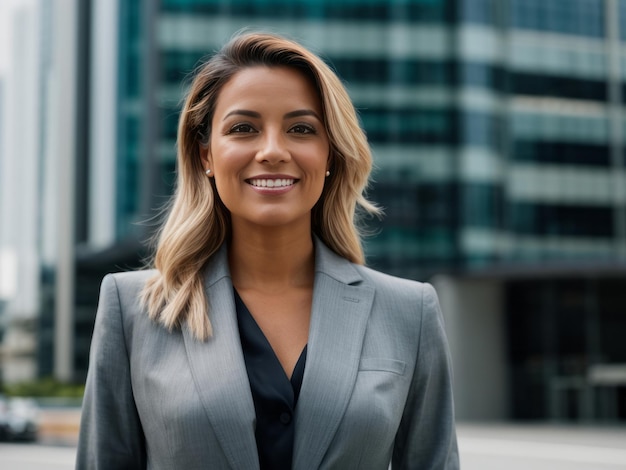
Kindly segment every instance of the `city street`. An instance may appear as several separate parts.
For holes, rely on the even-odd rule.
[[[626,427],[606,428],[571,427],[532,425],[459,425],[458,430],[462,466],[462,470],[626,470]],[[60,447],[43,445],[15,444],[0,444],[0,469],[5,470],[68,470],[73,468],[75,448],[70,446]]]
[[[626,469],[626,427],[604,428],[544,425],[458,425],[458,431],[462,470],[611,470]]]
[[[66,470],[73,469],[76,449],[72,447],[60,447],[30,444],[14,444],[0,443],[0,468],[3,470]]]

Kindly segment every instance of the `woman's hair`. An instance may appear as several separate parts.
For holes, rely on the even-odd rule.
[[[203,281],[202,270],[208,260],[228,238],[231,227],[229,212],[219,198],[213,178],[207,178],[201,159],[200,145],[208,145],[211,135],[211,123],[221,88],[238,72],[253,66],[288,67],[300,71],[314,83],[322,103],[324,124],[330,141],[330,175],[326,180],[322,194],[312,211],[312,231],[335,253],[355,263],[364,264],[364,259],[356,217],[357,204],[368,213],[377,213],[378,209],[363,196],[372,165],[370,149],[349,96],[335,73],[318,57],[297,43],[277,35],[258,33],[244,33],[236,36],[215,55],[197,69],[181,113],[178,130],[177,153],[178,175],[175,193],[169,214],[159,234],[153,265],[159,272],[148,281],[142,293],[142,302],[147,307],[150,318],[170,329],[181,326],[185,322],[197,340],[206,340],[212,333]]]

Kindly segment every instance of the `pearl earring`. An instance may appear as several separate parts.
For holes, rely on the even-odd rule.
[[[325,174],[326,177],[330,176],[330,171],[327,170]]]
[[[206,175],[210,175],[211,171],[211,169],[208,169],[205,171]]]

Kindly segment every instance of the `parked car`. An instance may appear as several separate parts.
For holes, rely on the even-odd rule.
[[[9,435],[9,428],[8,407],[8,401],[0,394],[0,441],[7,440]]]
[[[9,440],[32,441],[37,440],[39,408],[33,399],[25,398],[7,398],[0,395],[0,440]]]

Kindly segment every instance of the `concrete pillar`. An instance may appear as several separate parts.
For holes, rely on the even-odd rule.
[[[91,110],[89,118],[90,128],[90,140],[89,159],[90,179],[87,194],[89,199],[88,220],[88,244],[94,249],[104,249],[115,243],[116,216],[115,212],[116,200],[116,148],[118,141],[117,125],[119,45],[119,0],[94,0],[92,4],[91,71]]]
[[[509,396],[507,370],[503,287],[501,282],[494,280],[464,279],[447,276],[438,276],[431,280],[438,293],[445,320],[453,363],[454,373],[456,417],[458,421],[494,421],[508,419]]]
[[[73,381],[74,363],[73,357],[74,333],[75,232],[75,184],[76,158],[76,110],[78,31],[78,0],[58,0],[53,7],[55,39],[53,55],[54,95],[57,99],[55,104],[59,110],[54,145],[59,165],[58,222],[58,240],[57,251],[58,259],[56,279],[57,291],[55,308],[54,376],[61,381]]]

